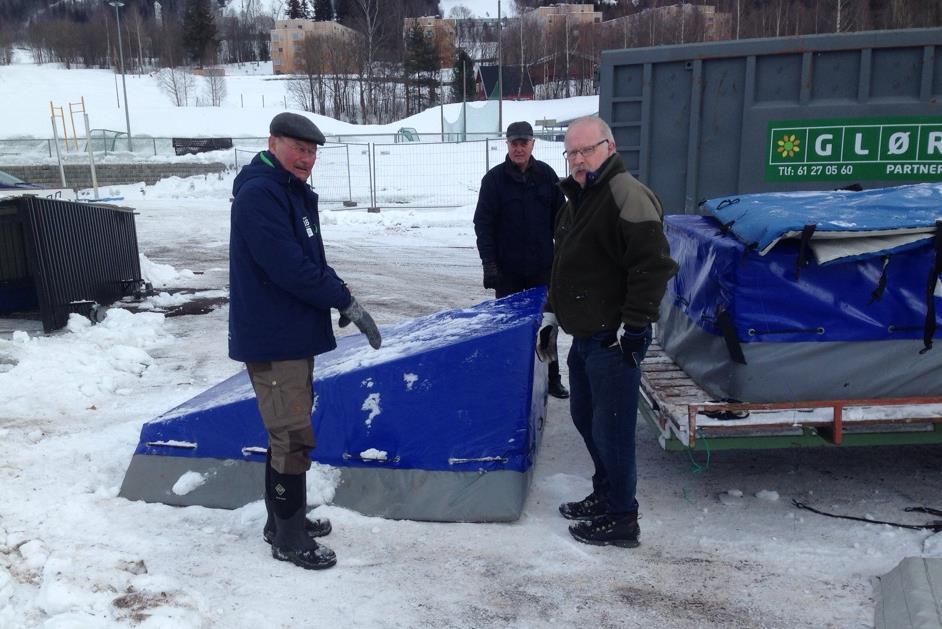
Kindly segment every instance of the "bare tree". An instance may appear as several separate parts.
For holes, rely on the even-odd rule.
[[[5,26],[0,26],[0,65],[7,65],[12,62],[13,52],[13,29],[4,25]]]
[[[299,64],[300,76],[289,81],[286,89],[297,105],[306,111],[317,113],[326,114],[326,80],[325,75],[328,70],[326,59],[328,55],[328,42],[324,37],[304,37],[302,44]]]
[[[469,19],[473,17],[472,11],[467,7],[463,5],[459,4],[452,7],[447,17],[451,19],[460,20],[465,19]]]
[[[381,0],[352,0],[355,8],[353,21],[359,31],[365,38],[364,45],[361,49],[362,57],[362,69],[365,74],[364,82],[361,86],[360,93],[361,122],[375,121],[375,116],[377,93],[375,82],[376,63],[378,50],[386,37],[385,21],[381,19],[380,8]]]
[[[221,68],[209,68],[204,76],[205,86],[205,94],[209,103],[213,106],[221,106],[226,96],[227,91],[225,77]]]
[[[157,73],[156,78],[159,87],[170,99],[173,104],[179,107],[188,106],[190,97],[195,95],[194,91],[195,87],[195,79],[192,74],[181,68],[170,67],[168,68],[163,68]]]

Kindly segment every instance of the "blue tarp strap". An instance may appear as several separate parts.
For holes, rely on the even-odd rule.
[[[816,224],[806,224],[803,228],[801,236],[800,247],[798,258],[796,262],[796,279],[800,279],[801,268],[807,264],[807,260],[810,242],[816,228]]]
[[[725,199],[718,204],[715,211],[717,211],[740,202],[738,198],[733,199]],[[724,223],[721,223],[720,232],[721,234],[725,235],[729,233],[736,220],[734,219]],[[703,204],[701,201],[701,207]]]
[[[871,299],[868,305],[872,304],[881,299],[885,290],[887,281],[887,269],[890,257],[885,255],[881,257],[881,267],[882,265],[881,274],[877,286],[871,295]]]
[[[934,242],[935,258],[934,264],[930,270],[927,286],[927,314],[924,327],[924,347],[919,354],[924,354],[932,348],[933,342],[933,338],[936,328],[936,314],[934,294],[936,286],[939,281],[942,274],[942,220],[937,220],[935,226]]]

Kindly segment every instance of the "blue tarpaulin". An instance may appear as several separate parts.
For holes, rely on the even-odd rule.
[[[794,239],[783,240],[763,255],[727,231],[715,217],[676,215],[665,217],[665,232],[680,270],[670,282],[662,304],[658,334],[664,351],[713,397],[760,402],[942,395],[942,354],[930,350],[933,340],[942,337],[942,307],[936,239],[930,237],[886,257],[861,257],[823,265],[810,258],[802,263],[802,243]],[[798,193],[791,198],[799,210],[809,197]]]
[[[931,237],[936,228],[936,222],[942,220],[942,184],[931,183],[858,191],[845,190],[814,192],[761,193],[707,200],[701,205],[742,242],[757,249],[764,256],[783,239],[799,238],[810,229],[809,240],[817,247],[831,247],[822,253],[816,252],[819,264],[835,260],[884,255],[919,246],[919,242]],[[844,248],[847,239],[853,239],[854,245]],[[832,241],[825,245],[819,241]]]
[[[822,266],[812,262],[796,274],[797,242],[784,241],[763,257],[731,235],[722,233],[720,222],[711,217],[683,215],[665,216],[665,228],[673,257],[681,267],[669,285],[669,297],[700,327],[712,334],[723,335],[718,319],[719,312],[729,313],[738,340],[742,343],[922,339],[926,308],[926,282],[935,257],[930,241],[923,241],[920,246],[893,256],[885,264],[878,258]],[[942,327],[942,297],[937,296],[937,320]],[[873,297],[883,277],[886,286],[877,300]]]
[[[356,492],[347,491],[346,504],[357,508],[368,501],[370,513],[395,517],[444,520],[513,519],[519,513],[541,434],[546,402],[546,366],[535,360],[534,345],[546,290],[535,289],[465,309],[447,311],[383,328],[384,345],[380,351],[371,350],[362,334],[339,338],[337,349],[316,359],[312,421],[318,441],[312,460],[345,469],[342,474],[359,485]],[[127,497],[181,504],[234,507],[260,497],[261,483],[243,488],[222,480],[241,463],[252,463],[260,475],[268,441],[245,370],[144,425],[122,492]],[[172,485],[184,471],[203,472],[208,480],[190,495],[174,495]],[[502,479],[509,489],[492,484]],[[488,475],[490,486],[480,481]]]

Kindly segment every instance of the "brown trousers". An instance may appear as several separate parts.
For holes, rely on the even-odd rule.
[[[316,445],[311,419],[313,400],[312,380],[313,376],[313,359],[300,359],[296,360],[245,363],[255,392],[260,413],[269,437],[269,447],[271,451],[272,467],[278,472],[284,474],[303,474],[311,467],[310,454]]]

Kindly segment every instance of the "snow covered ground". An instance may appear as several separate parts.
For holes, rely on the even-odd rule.
[[[0,320],[0,628],[213,627],[677,627],[871,627],[872,581],[909,555],[942,555],[942,535],[825,518],[793,508],[793,498],[823,509],[884,520],[923,522],[925,517],[901,512],[910,505],[940,506],[939,447],[902,447],[681,454],[662,451],[650,426],[639,426],[639,498],[642,508],[642,546],[633,550],[587,547],[572,540],[556,505],[589,492],[590,463],[562,401],[550,398],[546,431],[523,518],[511,524],[448,524],[382,520],[328,505],[314,512],[332,518],[335,530],[325,542],[339,554],[336,569],[312,573],[272,560],[260,534],[265,511],[260,501],[234,511],[131,502],[116,496],[142,423],[235,373],[241,367],[226,357],[229,173],[221,181],[167,179],[153,186],[114,187],[135,210],[144,272],[163,293],[136,308],[115,308],[99,326],[75,316],[66,329],[44,336],[33,321]],[[328,258],[381,325],[484,300],[472,225],[473,204],[450,209],[327,211],[321,217]],[[155,100],[149,129],[167,136],[210,126],[265,128],[275,109],[244,112],[238,107],[181,111]],[[47,98],[40,80],[12,99],[6,81],[29,67],[0,68],[0,120],[15,119],[24,104]],[[310,473],[311,502],[329,501],[337,475],[320,466]],[[513,117],[534,120],[549,107],[572,111],[572,102],[520,104]],[[160,312],[202,299],[221,306],[207,313],[170,317]],[[427,112],[408,125],[435,132],[438,117]],[[0,136],[44,131],[26,124],[0,127]],[[59,71],[53,78],[61,86],[74,81],[72,72]]]

